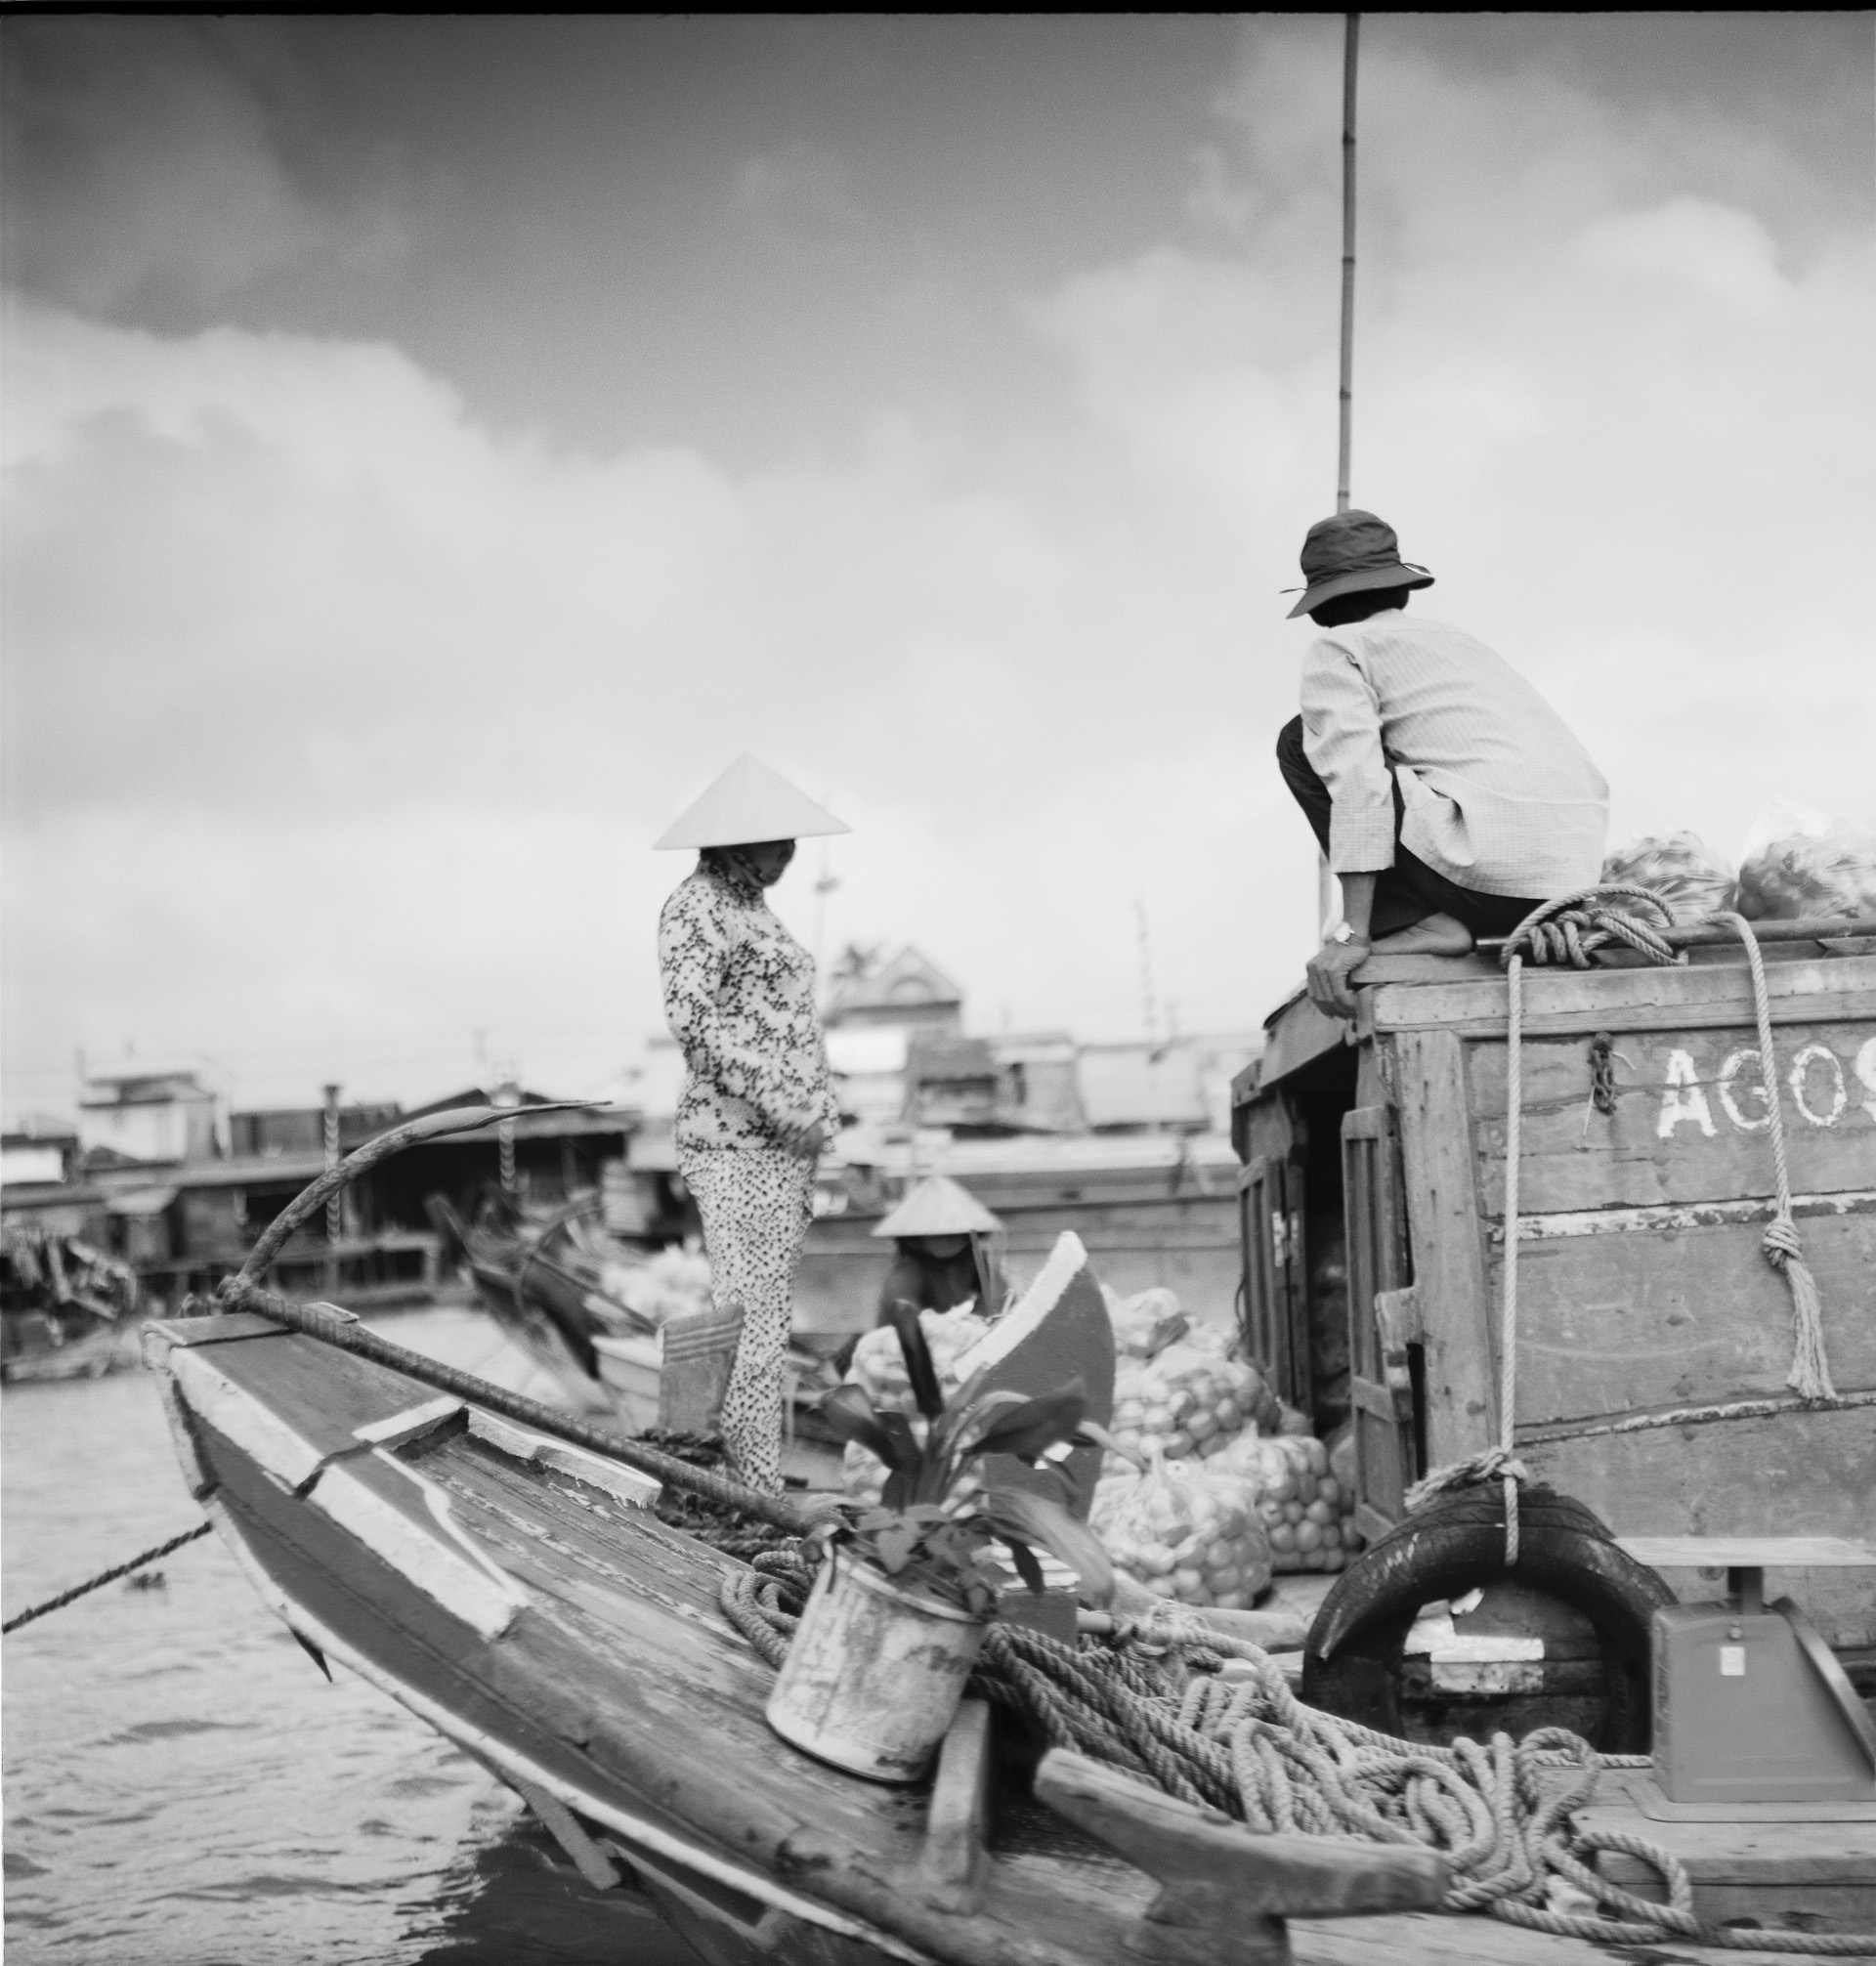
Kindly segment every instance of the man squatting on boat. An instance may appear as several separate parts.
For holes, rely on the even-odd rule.
[[[1427,569],[1401,560],[1395,531],[1370,512],[1349,509],[1310,527],[1300,557],[1307,584],[1290,619],[1305,614],[1323,630],[1303,658],[1300,715],[1285,726],[1276,744],[1279,765],[1341,883],[1343,918],[1306,967],[1309,997],[1325,1013],[1353,1016],[1350,973],[1372,953],[1465,954],[1479,935],[1506,935],[1539,904],[1599,880],[1607,828],[1607,784],[1577,739],[1538,692],[1494,652],[1455,627],[1405,615],[1411,589],[1433,583]]]
[[[659,953],[665,1017],[686,1060],[687,1076],[674,1123],[678,1168],[700,1209],[715,1305],[740,1304],[745,1318],[719,1422],[728,1459],[739,1478],[763,1492],[779,1492],[785,1358],[789,1333],[793,1274],[809,1221],[817,1158],[837,1125],[815,992],[814,962],[768,907],[764,896],[792,860],[796,837],[849,832],[844,824],[746,753],[656,842],[659,848],[700,847],[699,865],[668,897],[660,919]]]

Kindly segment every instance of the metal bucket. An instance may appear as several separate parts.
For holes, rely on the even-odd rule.
[[[984,1637],[986,1623],[957,1608],[905,1592],[874,1568],[837,1550],[820,1571],[765,1712],[771,1727],[785,1739],[843,1771],[885,1782],[912,1782],[921,1777],[955,1715]]]

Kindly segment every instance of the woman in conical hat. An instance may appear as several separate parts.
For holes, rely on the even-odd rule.
[[[674,1126],[678,1167],[699,1206],[717,1306],[740,1303],[745,1320],[719,1424],[729,1458],[740,1478],[762,1491],[779,1492],[784,1357],[789,1333],[792,1278],[810,1215],[815,1163],[836,1121],[815,996],[814,962],[768,907],[763,894],[787,871],[798,837],[845,833],[848,827],[746,753],[728,768],[657,842],[658,849],[699,848],[699,863],[669,896],[661,915],[659,948],[665,1015],[689,1068]]]
[[[980,1315],[994,1316],[1002,1309],[1002,1279],[993,1240],[1003,1228],[999,1218],[957,1182],[936,1174],[916,1184],[871,1232],[877,1238],[892,1238],[899,1253],[882,1288],[878,1321],[885,1322],[895,1302],[907,1302],[916,1307],[947,1311],[974,1299]]]

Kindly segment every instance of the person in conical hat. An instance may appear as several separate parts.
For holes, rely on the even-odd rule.
[[[816,1161],[837,1124],[816,1002],[814,962],[766,904],[765,895],[791,862],[797,837],[848,832],[845,824],[746,753],[730,766],[658,839],[658,849],[698,848],[699,862],[668,897],[660,918],[659,953],[665,1017],[686,1060],[687,1074],[674,1124],[678,1168],[699,1206],[716,1305],[741,1304],[744,1320],[719,1424],[731,1467],[751,1487],[779,1493],[784,1361],[789,1331],[793,1274],[810,1216]]]
[[[1003,1228],[999,1218],[953,1179],[935,1175],[920,1180],[873,1230],[874,1237],[894,1239],[899,1252],[882,1287],[877,1322],[885,1322],[894,1304],[905,1302],[919,1309],[951,1310],[974,1299],[981,1314],[994,1316],[1002,1307],[1002,1284],[994,1242]]]

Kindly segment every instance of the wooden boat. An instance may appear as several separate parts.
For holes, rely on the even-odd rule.
[[[1876,1517],[1876,923],[1760,923],[1796,1224],[1821,1298],[1833,1396],[1803,1400],[1791,1389],[1793,1299],[1760,1247],[1776,1199],[1750,968],[1734,931],[1714,925],[1671,931],[1686,966],[1647,966],[1626,949],[1593,969],[1523,969],[1514,1447],[1535,1477],[1588,1504],[1620,1538],[1862,1536]],[[1285,1398],[1327,1424],[1351,1414],[1359,1464],[1357,1525],[1372,1541],[1401,1519],[1406,1485],[1495,1443],[1502,1357],[1499,1293],[1506,1261],[1508,980],[1493,953],[1461,958],[1374,957],[1355,973],[1358,1018],[1347,1025],[1294,998],[1272,1017],[1263,1060],[1235,1087],[1246,1343]],[[1867,1570],[1793,1568],[1774,1574],[1865,1692],[1876,1691],[1876,1589]],[[1683,1600],[1712,1598],[1718,1572],[1686,1566],[1663,1572]],[[1498,1724],[1487,1699],[1460,1718],[1471,1731]]]
[[[96,1377],[137,1361],[137,1348],[131,1317],[137,1299],[136,1277],[127,1265],[74,1236],[52,1235],[32,1226],[10,1226],[0,1256],[0,1379],[8,1383]]]
[[[575,1238],[576,1223],[599,1206],[597,1198],[587,1198],[536,1218],[495,1189],[484,1197],[473,1222],[466,1222],[446,1197],[433,1194],[425,1208],[442,1240],[446,1260],[457,1253],[476,1283],[478,1299],[502,1330],[555,1382],[571,1405],[589,1412],[610,1413],[615,1404],[600,1377],[596,1339],[650,1335],[656,1328],[605,1288],[604,1263]]]

